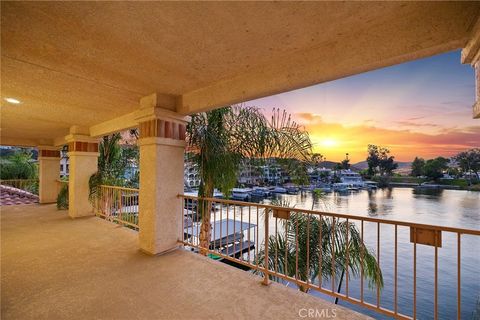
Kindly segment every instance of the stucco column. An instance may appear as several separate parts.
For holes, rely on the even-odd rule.
[[[157,254],[169,251],[178,247],[177,241],[181,234],[181,222],[183,218],[182,201],[176,197],[179,193],[183,193],[184,157],[186,119],[176,113],[158,108],[144,110],[143,115],[138,118],[140,133],[138,142],[140,154],[139,235],[139,246],[141,250],[149,254]]]
[[[471,38],[463,49],[461,55],[461,62],[465,64],[470,64],[473,68],[475,72],[476,92],[475,101],[473,107],[473,118],[480,119],[480,20],[479,18],[471,33]]]
[[[57,185],[57,180],[60,176],[60,151],[54,147],[42,146],[38,146],[39,174],[39,201],[41,204],[52,203],[56,202],[58,190]]]
[[[69,168],[69,217],[74,218],[93,215],[93,207],[89,201],[89,185],[88,185],[91,175],[97,172],[98,162],[98,141],[88,136],[78,135],[73,134],[66,137],[68,144]]]

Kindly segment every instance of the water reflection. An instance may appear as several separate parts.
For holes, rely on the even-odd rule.
[[[370,190],[369,192],[368,190],[368,212],[369,216],[376,216],[378,211],[378,206],[376,200],[376,190],[374,191]]]
[[[474,192],[454,190],[398,188],[373,190],[347,194],[331,193],[320,199],[313,199],[311,194],[295,196],[291,195],[284,195],[280,197],[290,199],[291,204],[298,208],[311,209],[312,203],[319,209],[334,212],[427,224],[473,229],[480,229],[480,192]],[[439,310],[441,319],[456,318],[456,290],[457,286],[456,271],[456,234],[446,232],[442,234],[443,244],[439,251]],[[480,282],[477,270],[480,263],[480,237],[464,236],[462,240],[462,318],[470,319],[480,293]],[[433,248],[421,245],[417,247],[418,258],[417,265],[417,318],[433,319]],[[399,307],[402,313],[412,314],[413,296],[412,292],[413,257],[408,228],[399,228]],[[381,296],[382,306],[393,308],[393,236],[394,232],[391,226],[382,226],[381,235],[381,265],[386,285]],[[365,241],[369,247],[376,248],[376,224],[365,223]],[[376,318],[385,318],[377,313],[368,311],[353,305],[347,306],[368,314]],[[358,280],[352,279],[350,284],[352,292],[359,293]],[[374,303],[375,294],[367,290],[366,295]],[[322,296],[324,298],[331,301],[330,297]],[[314,295],[322,295],[314,291]],[[344,301],[339,304],[347,305]]]
[[[384,197],[387,199],[391,199],[393,198],[392,194],[393,188],[386,188],[381,190],[384,192]]]
[[[442,189],[437,189],[431,188],[433,189],[425,188],[413,188],[412,191],[414,195],[424,195],[431,196],[431,198],[437,198],[437,199],[442,196],[444,190]]]

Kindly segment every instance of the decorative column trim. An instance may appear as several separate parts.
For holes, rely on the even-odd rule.
[[[70,134],[65,137],[65,139],[68,143],[68,154],[76,153],[74,154],[85,153],[98,153],[99,149],[99,143],[97,138],[93,138],[86,135]]]
[[[68,148],[69,152],[98,152],[98,142],[92,142],[76,141],[72,141],[68,143]]]
[[[60,151],[57,147],[46,145],[39,145],[38,147],[37,145],[38,153],[38,158],[41,159],[49,159],[47,158],[55,159],[59,159],[61,156]]]
[[[152,137],[156,137],[172,139],[177,140],[185,140],[186,134],[186,125],[182,123],[176,122],[169,120],[165,120],[157,118],[143,122],[140,122],[139,126],[140,134],[140,138]]]
[[[183,116],[169,110],[167,110],[157,107],[150,108],[145,108],[138,111],[136,119],[139,124],[140,140],[147,138],[163,138],[160,140],[170,140],[185,141],[186,135],[186,126],[188,117]]]
[[[46,150],[42,149],[44,150],[39,150],[39,157],[44,158],[60,158],[60,151],[58,150]]]

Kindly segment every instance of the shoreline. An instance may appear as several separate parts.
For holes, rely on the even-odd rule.
[[[423,186],[419,184],[415,183],[399,182],[390,182],[387,187],[395,187],[412,188],[429,189],[433,190],[438,189],[453,190],[474,191],[480,191],[480,189],[476,189],[471,187],[463,187],[455,185],[451,185],[433,184],[427,186]]]

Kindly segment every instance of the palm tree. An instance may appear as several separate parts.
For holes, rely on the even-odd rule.
[[[324,279],[331,279],[340,275],[339,292],[346,269],[350,270],[348,276],[357,276],[362,273],[367,280],[370,287],[383,287],[383,276],[379,265],[374,255],[365,245],[359,232],[354,224],[337,218],[323,217],[301,213],[297,211],[292,211],[288,220],[280,219],[281,230],[286,230],[284,234],[271,235],[268,239],[268,269],[276,270],[280,273],[308,283],[313,283],[317,280]],[[261,249],[256,259],[261,266],[265,266],[265,250]],[[300,284],[298,289],[304,292],[308,292],[310,287]],[[314,201],[311,206],[313,211],[315,199],[322,196],[318,193],[314,193]],[[280,280],[272,277],[276,281]]]
[[[116,133],[103,137],[99,145],[98,171],[89,178],[89,191],[90,189],[89,199],[93,202],[99,197],[100,185],[127,186],[128,182],[125,178],[125,172],[131,160],[138,158],[138,150],[136,146],[123,147],[119,144],[122,137],[120,133]]]
[[[215,186],[227,196],[235,185],[240,165],[243,159],[276,157],[290,159],[306,159],[310,157],[311,143],[307,133],[284,112],[274,110],[272,120],[268,121],[258,108],[252,107],[232,106],[192,115],[191,120],[187,127],[188,141],[191,160],[197,163],[201,180],[198,194],[200,198],[212,198]],[[200,200],[198,204],[202,220],[200,239],[201,254],[205,254],[210,245],[211,233],[211,210],[209,202]]]
[[[0,175],[1,179],[38,179],[38,168],[37,164],[33,160],[33,156],[31,151],[21,149],[23,150],[18,150],[11,155],[5,160],[2,159],[0,169]]]

